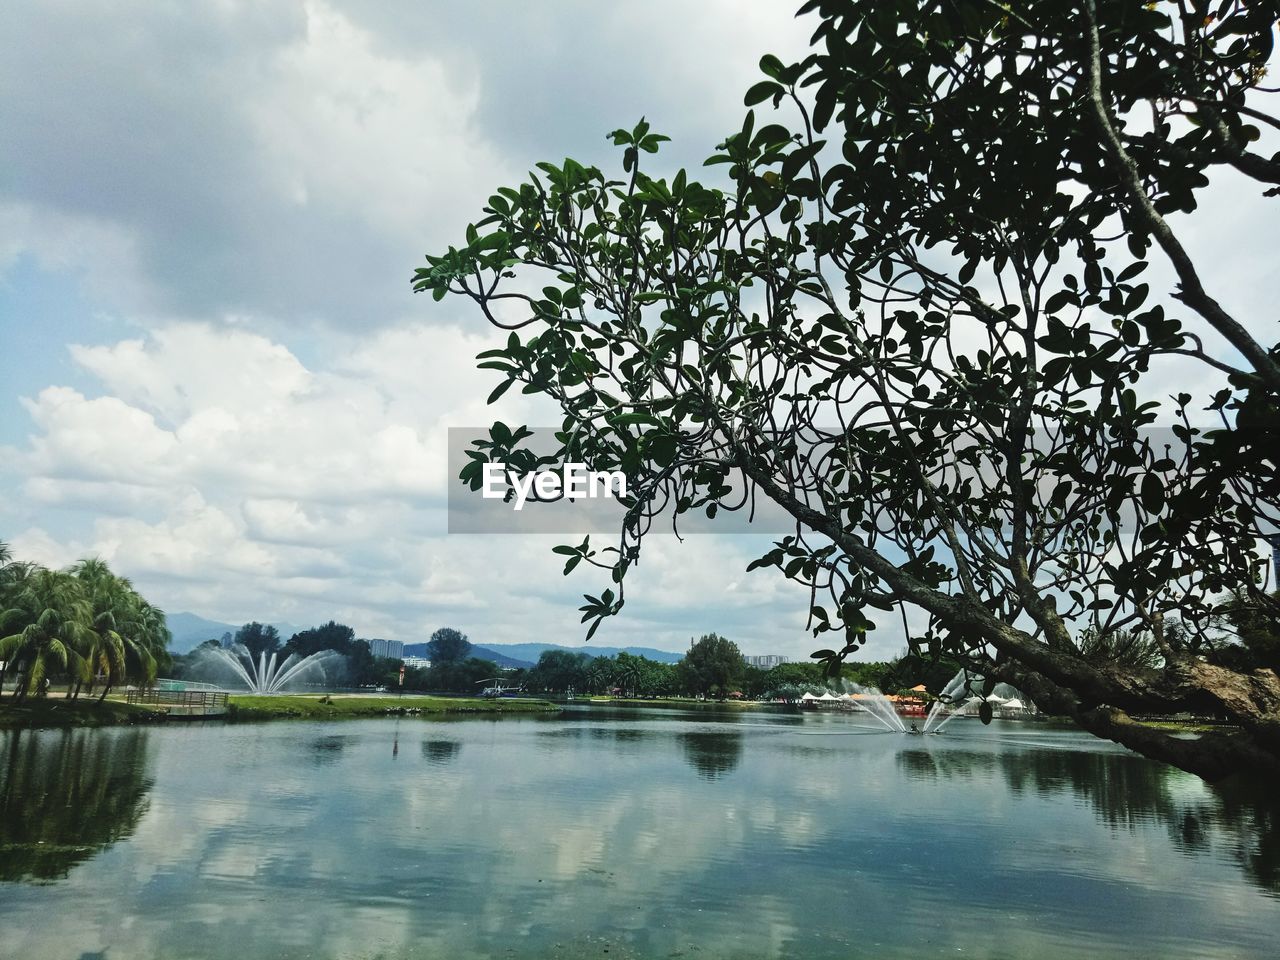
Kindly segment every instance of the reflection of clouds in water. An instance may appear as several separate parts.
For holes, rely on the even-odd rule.
[[[418,736],[421,756],[391,758],[391,723],[277,726],[158,732],[155,800],[134,841],[75,871],[63,895],[82,928],[59,922],[25,942],[24,955],[64,955],[109,946],[112,953],[150,960],[199,944],[211,960],[241,959],[246,942],[326,956],[537,955],[599,954],[600,937],[611,937],[611,957],[665,955],[696,942],[735,955],[837,957],[878,940],[890,956],[925,928],[939,949],[955,944],[972,953],[1041,955],[1084,922],[1078,898],[1108,891],[1081,937],[1098,953],[1114,952],[1117,915],[1149,919],[1130,936],[1182,938],[1204,956],[1215,955],[1195,939],[1197,910],[1214,909],[1247,933],[1265,927],[1266,909],[1240,885],[1239,870],[1212,869],[1222,830],[1210,817],[1200,826],[1211,845],[1177,847],[1150,818],[1104,812],[1122,794],[1103,784],[1073,785],[1074,761],[991,759],[996,746],[955,741],[924,749],[885,737],[806,736],[785,730],[692,722],[650,723],[645,729],[511,721],[495,724],[399,725],[402,746]],[[1118,777],[1127,792],[1140,787],[1109,753],[1089,778]],[[1198,801],[1176,778],[1162,794],[1174,806]],[[1168,900],[1167,935],[1153,924],[1153,897]],[[1194,860],[1198,890],[1190,901],[1184,876]],[[232,779],[223,760],[252,757]],[[98,897],[104,881],[137,877]]]
[[[317,764],[332,763],[340,759],[342,751],[349,745],[349,737],[334,735],[315,737],[309,745],[311,755],[310,761]]]

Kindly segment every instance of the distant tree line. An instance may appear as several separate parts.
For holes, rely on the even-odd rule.
[[[291,655],[302,657],[324,651],[334,651],[345,658],[345,669],[341,675],[330,674],[329,682],[357,687],[400,688],[401,659],[373,656],[369,639],[357,637],[353,627],[332,621],[297,632],[285,641],[274,626],[255,621],[243,625],[235,633],[205,641],[189,654],[174,657],[176,677],[200,679],[203,651],[211,647],[243,648],[255,661],[264,654],[269,657],[274,653],[281,660]],[[496,662],[470,657],[472,645],[466,636],[455,628],[443,627],[433,633],[428,645],[429,668],[405,667],[403,690],[477,693],[483,681],[503,677],[503,672]]]
[[[796,699],[806,691],[826,690],[833,681],[824,675],[822,665],[814,662],[786,663],[767,670],[748,665],[735,643],[713,632],[700,637],[678,663],[670,664],[623,652],[613,656],[597,656],[563,650],[545,650],[535,666],[517,674],[527,692],[546,694],[618,695],[625,697],[646,698],[691,696],[721,699],[737,695],[750,699],[772,698]],[[864,685],[877,685],[889,675],[892,665],[885,663],[846,664],[842,676]]]
[[[332,621],[297,632],[284,642],[276,627],[255,621],[244,624],[232,635],[227,633],[220,639],[210,639],[197,646],[190,654],[174,656],[174,675],[180,678],[200,679],[204,651],[212,647],[243,648],[255,661],[264,654],[269,658],[274,653],[280,661],[292,655],[303,657],[323,651],[333,651],[345,658],[345,668],[342,676],[330,676],[330,680],[353,686],[370,686],[389,685],[397,682],[400,661],[374,657],[368,640],[357,637],[352,627]]]

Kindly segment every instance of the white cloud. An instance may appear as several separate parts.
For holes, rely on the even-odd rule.
[[[169,7],[135,1],[107,9],[81,0],[53,0],[12,10],[0,41],[0,279],[24,260],[129,328],[129,338],[103,343],[87,322],[70,355],[82,379],[51,372],[24,402],[32,433],[21,449],[0,451],[20,495],[0,498],[0,516],[20,555],[56,565],[99,552],[167,607],[228,619],[348,620],[365,632],[416,639],[448,617],[480,640],[577,642],[579,594],[603,589],[599,576],[561,577],[552,537],[445,537],[446,429],[503,419],[538,424],[558,419],[546,405],[511,392],[493,409],[483,403],[496,380],[474,369],[473,356],[497,341],[478,319],[410,296],[408,278],[422,253],[454,241],[496,185],[520,179],[536,160],[572,155],[606,163],[616,155],[603,134],[644,114],[676,140],[658,161],[698,163],[740,119],[741,95],[762,52],[801,52],[811,25],[793,21],[790,9],[717,0],[703,4],[488,6],[462,2],[400,6],[362,0],[235,2]],[[804,594],[767,573],[742,574],[757,547],[744,536],[653,541],[630,582],[626,615],[605,628],[600,642],[682,647],[690,635],[719,629],[753,652],[808,653],[802,634]],[[63,325],[46,353],[62,360]]]
[[[148,589],[162,606],[223,618],[308,622],[345,617],[367,633],[419,639],[450,619],[484,642],[577,642],[583,634],[576,609],[581,593],[603,590],[602,575],[563,579],[552,536],[445,536],[446,426],[487,424],[496,413],[482,402],[492,383],[469,359],[493,341],[452,327],[392,328],[354,345],[331,337],[332,367],[308,367],[284,345],[243,329],[205,324],[175,324],[111,345],[71,348],[75,361],[100,381],[103,396],[52,386],[26,402],[35,430],[26,449],[8,453],[31,506],[31,529],[14,540],[20,553],[60,564],[97,553]],[[605,627],[600,643],[683,649],[690,637],[714,630],[728,634],[750,652],[809,653],[802,631],[805,594],[766,572],[744,576],[744,567],[764,548],[760,537],[651,537],[630,581],[627,614]],[[91,530],[63,549],[40,521],[72,512],[91,516]],[[535,418],[536,406],[518,395],[504,399],[499,415],[522,423]]]

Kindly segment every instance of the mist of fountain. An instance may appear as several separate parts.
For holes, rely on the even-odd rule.
[[[306,676],[323,678],[325,665],[341,659],[341,655],[333,651],[321,651],[301,658],[292,653],[282,661],[277,662],[278,654],[262,652],[255,663],[253,656],[245,647],[238,645],[229,649],[213,648],[205,654],[219,666],[229,668],[234,677],[244,684],[249,691],[258,694],[272,694],[280,692],[289,684]]]
[[[933,704],[923,726],[923,733],[939,733],[957,716],[964,714],[972,715],[972,704],[979,699],[986,699],[997,705],[1014,698],[1022,699],[1023,694],[1009,684],[998,682],[984,698],[972,697],[965,700],[964,695],[970,689],[981,688],[984,679],[979,675],[967,674],[962,669],[944,688],[938,701]]]
[[[965,692],[970,677],[962,668],[943,689],[939,698],[931,707],[923,726],[923,733],[936,732],[932,729],[936,719],[938,721],[937,730],[941,730],[944,725],[958,712],[959,705],[958,700]]]
[[[860,708],[869,714],[891,732],[906,732],[906,726],[891,702],[881,691],[874,687],[867,687],[848,681],[842,681],[842,686],[846,693],[857,695],[857,699],[852,702],[856,708]]]

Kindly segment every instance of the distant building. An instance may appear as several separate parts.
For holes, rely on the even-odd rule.
[[[404,665],[408,668],[413,668],[426,669],[430,667],[431,663],[430,659],[425,657],[413,656],[407,656],[403,658]]]
[[[789,657],[778,655],[750,655],[743,658],[747,665],[762,669],[770,669],[779,665],[791,662]]]
[[[382,639],[371,639],[369,643],[371,652],[374,657],[398,660],[403,658],[404,642]]]

